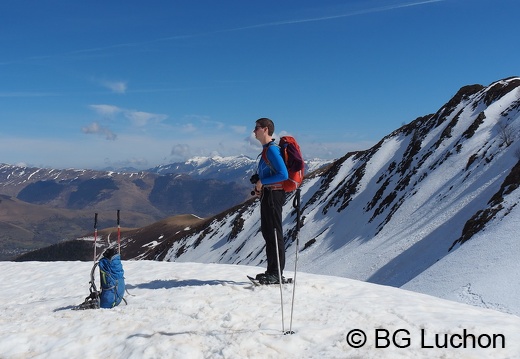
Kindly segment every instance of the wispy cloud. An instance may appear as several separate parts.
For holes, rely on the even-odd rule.
[[[101,86],[109,90],[114,93],[125,94],[128,88],[128,83],[127,81],[117,80],[108,80],[106,79],[93,76],[88,79],[91,82],[99,86]],[[91,51],[95,52],[99,50],[101,50],[101,48],[99,49],[94,49]]]
[[[107,88],[113,92],[115,93],[119,93],[123,94],[126,93],[127,87],[127,83],[123,81],[101,81],[101,85]]]
[[[131,125],[135,127],[143,127],[152,124],[156,124],[168,118],[168,116],[163,114],[159,114],[127,109],[112,105],[104,104],[97,104],[88,106],[102,118],[101,121],[105,120],[108,121],[114,121],[120,118],[124,118],[130,121]],[[82,127],[81,131],[85,134],[94,134],[103,135],[108,140],[114,140],[117,138],[117,134],[112,131],[108,126],[103,125],[98,121],[94,121],[89,126]]]
[[[97,113],[102,116],[107,117],[112,117],[123,111],[122,109],[116,106],[103,104],[98,104],[100,105],[90,105],[89,107],[95,111]]]
[[[183,143],[181,144],[175,144],[172,148],[170,155],[174,158],[178,160],[183,160],[190,157],[191,155],[191,150],[190,145],[186,144],[187,143]]]
[[[449,0],[426,0],[422,1],[409,2],[353,11],[340,14],[325,16],[301,19],[284,20],[260,24],[218,30],[201,33],[175,35],[138,42],[134,42],[115,44],[93,48],[80,49],[59,55],[55,55],[35,56],[29,59],[36,59],[51,58],[57,56],[64,56],[87,53],[93,53],[100,52],[112,49],[137,47],[148,44],[160,42],[199,37],[214,34],[239,31],[253,29],[296,24],[331,20],[368,14],[394,10],[403,8],[419,6],[447,1]],[[120,81],[105,81],[102,85],[117,93],[125,93],[127,89],[127,83]],[[8,63],[0,63],[2,65]]]
[[[82,128],[82,132],[85,134],[93,134],[105,136],[106,140],[115,140],[117,137],[117,135],[111,131],[108,127],[101,126],[98,122],[94,122],[89,125]]]
[[[425,0],[427,1],[412,2],[390,5],[348,12],[341,14],[318,17],[302,19],[286,20],[261,24],[247,26],[222,30],[216,32],[228,32],[267,27],[286,25],[298,24],[302,23],[324,21],[367,14],[388,11],[403,8],[424,5],[446,1],[448,0]]]
[[[427,0],[423,1],[419,1],[403,3],[372,8],[353,11],[341,14],[317,17],[301,19],[285,20],[260,24],[246,26],[219,30],[205,33],[186,35],[178,35],[147,41],[146,43],[175,40],[202,36],[219,33],[232,32],[251,29],[287,25],[331,20],[368,14],[394,10],[410,7],[418,6],[447,1],[448,0]],[[132,46],[140,45],[133,42]]]
[[[97,113],[105,118],[114,118],[121,113],[126,119],[130,120],[133,125],[138,127],[142,127],[147,125],[151,123],[158,123],[168,118],[168,116],[163,114],[158,114],[141,111],[122,108],[113,105],[101,104],[97,104],[88,106]]]
[[[169,116],[166,115],[149,113],[140,111],[130,110],[124,110],[124,116],[130,120],[135,126],[142,127],[147,125],[150,123],[158,123],[164,120]]]

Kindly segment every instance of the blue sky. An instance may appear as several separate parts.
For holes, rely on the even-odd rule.
[[[251,134],[256,118],[269,117],[275,121],[277,135],[288,133],[297,137],[306,157],[337,158],[350,151],[367,149],[392,131],[420,116],[435,112],[463,86],[478,83],[484,85],[503,78],[520,75],[517,18],[520,11],[518,0],[456,0],[410,1],[389,0],[311,1],[306,0],[262,1],[217,0],[153,1],[5,0],[0,6],[0,163],[60,168],[96,168],[130,166],[143,169],[196,156],[245,154],[255,158],[260,149]]]

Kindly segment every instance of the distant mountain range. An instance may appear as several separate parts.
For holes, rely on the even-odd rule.
[[[472,85],[463,87],[435,113],[421,117],[389,134],[373,147],[365,151],[352,152],[309,175],[301,187],[302,229],[296,233],[293,195],[289,196],[283,211],[285,240],[288,255],[287,272],[294,266],[296,243],[299,251],[298,269],[309,272],[342,276],[380,284],[406,288],[446,298],[520,315],[520,297],[510,296],[511,292],[520,293],[520,265],[518,260],[520,224],[520,147],[518,143],[520,128],[520,78],[514,77],[495,82],[488,86]],[[249,200],[209,218],[179,224],[175,218],[123,233],[122,258],[212,263],[227,263],[261,265],[265,263],[264,244],[260,231],[259,201]],[[72,242],[87,243],[86,253],[92,253],[92,235]],[[101,246],[106,246],[115,237],[104,235]],[[28,259],[42,258],[43,254],[34,252]],[[46,254],[52,253],[55,249],[46,248]]]
[[[195,158],[185,162],[156,167],[146,171],[127,172],[121,171],[100,171],[77,169],[51,169],[24,167],[0,164],[0,229],[0,259],[4,260],[26,251],[44,247],[63,240],[75,238],[89,232],[93,225],[94,212],[99,212],[99,229],[114,226],[116,210],[121,209],[123,218],[122,223],[127,228],[140,227],[174,215],[191,214],[202,217],[209,217],[247,200],[250,196],[250,178],[257,161],[244,156],[231,157]],[[326,161],[308,161],[308,168],[323,165]]]

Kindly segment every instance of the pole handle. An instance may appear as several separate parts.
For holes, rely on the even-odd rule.
[[[98,213],[95,213],[94,224],[94,240],[93,253],[93,257],[94,263],[95,263],[97,255],[96,251],[97,233],[97,223]]]
[[[118,251],[119,256],[121,253],[121,240],[120,223],[120,211],[118,208],[117,213],[117,235]]]
[[[293,208],[295,208],[297,213],[297,221],[296,226],[298,233],[301,227],[301,194],[300,189],[299,187],[296,191],[296,193],[293,199]]]

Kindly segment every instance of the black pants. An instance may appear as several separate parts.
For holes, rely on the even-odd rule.
[[[262,193],[261,202],[261,231],[266,244],[267,269],[267,273],[278,276],[278,269],[276,245],[278,242],[278,248],[280,263],[280,268],[283,274],[285,263],[285,248],[282,227],[282,209],[285,199],[285,192],[282,190],[271,190],[268,188],[264,188]],[[275,229],[276,231],[276,237],[275,237]]]

